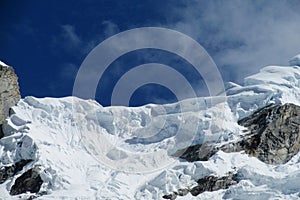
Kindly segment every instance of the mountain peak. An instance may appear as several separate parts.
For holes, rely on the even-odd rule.
[[[300,105],[300,67],[296,66],[287,67],[269,66],[264,68],[257,74],[247,78],[244,85],[229,83],[226,92],[226,97],[201,97],[164,105],[147,105],[139,107],[104,107],[92,100],[83,100],[75,97],[55,98],[44,98],[26,97],[18,101],[17,106],[13,106],[3,126],[4,136],[0,141],[0,193],[2,198],[11,199],[10,193],[24,199],[42,196],[46,199],[82,198],[87,199],[114,199],[118,200],[145,199],[177,198],[193,199],[193,195],[201,195],[196,198],[213,199],[257,199],[276,198],[289,199],[299,195],[295,177],[300,177],[300,158],[298,140],[294,143],[297,133],[287,134],[281,133],[297,124],[299,119],[294,112],[296,105]],[[207,155],[203,161],[187,162],[171,155],[178,150],[200,144],[208,144],[209,142],[227,146]],[[243,149],[254,151],[258,156],[253,158],[241,151],[229,151],[232,144],[238,143],[239,139],[250,133],[255,135],[257,131],[269,130],[275,126],[281,127],[273,135],[267,131],[260,134],[260,142],[256,149]],[[274,147],[285,145],[286,140],[289,144],[283,151],[265,151],[265,140],[270,145],[276,144],[277,137],[281,143]],[[280,153],[280,162],[276,162],[272,152]],[[247,144],[252,147],[256,140],[249,140]],[[266,152],[268,163],[261,162]],[[269,125],[267,129],[259,129],[262,124]],[[249,119],[242,123],[238,124],[239,119]],[[207,186],[209,192],[202,193]],[[197,148],[192,149],[194,154],[197,153]],[[291,114],[292,120],[285,118]],[[213,149],[206,145],[205,150]],[[289,126],[283,126],[286,121]],[[284,155],[289,150],[288,156]]]
[[[299,54],[295,56],[289,61],[290,66],[300,66],[300,54]]]

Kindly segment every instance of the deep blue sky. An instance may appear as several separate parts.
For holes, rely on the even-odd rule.
[[[86,55],[103,40],[119,32],[134,28],[149,26],[156,26],[174,29],[182,32],[197,40],[205,48],[215,61],[225,81],[241,82],[244,76],[257,72],[262,66],[274,64],[283,65],[287,64],[289,58],[300,52],[300,4],[298,0],[250,1],[209,1],[135,0],[104,0],[94,1],[90,0],[82,1],[12,1],[8,0],[0,2],[0,60],[14,67],[19,79],[22,97],[32,95],[38,97],[52,96],[59,97],[72,95],[73,83],[78,69]],[[141,50],[122,57],[112,64],[107,72],[107,78],[102,80],[105,87],[99,87],[97,94],[97,100],[104,105],[110,105],[110,94],[114,85],[120,76],[132,67],[145,63],[152,62],[164,63],[182,72],[194,86],[199,96],[208,94],[205,85],[201,79],[185,61],[169,53],[156,50]],[[166,88],[156,85],[149,85],[139,89],[133,96],[131,100],[131,105],[140,105],[151,102],[158,103],[172,102],[176,100],[175,96]],[[119,70],[122,65],[121,74],[113,71]]]

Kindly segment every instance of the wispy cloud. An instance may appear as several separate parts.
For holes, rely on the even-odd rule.
[[[82,43],[82,41],[78,34],[76,33],[75,28],[75,27],[69,24],[66,24],[61,26],[61,36],[64,41],[65,45],[69,46],[70,48],[75,47],[79,47]]]
[[[119,28],[116,24],[111,21],[106,21],[108,20],[102,22],[102,26],[104,27],[103,31],[104,35],[106,38],[116,34],[121,31],[119,29]]]
[[[110,21],[105,21],[99,24],[99,29],[95,32],[84,36],[79,34],[83,32],[77,31],[76,25],[66,24],[60,26],[60,34],[59,34],[53,38],[52,46],[55,51],[58,47],[60,51],[65,51],[64,54],[65,55],[76,59],[72,59],[67,62],[60,64],[60,70],[58,78],[60,79],[59,83],[54,83],[51,87],[54,91],[58,88],[63,88],[62,83],[66,84],[68,88],[67,83],[73,82],[75,79],[81,63],[85,57],[88,53],[105,39],[119,32],[119,29],[117,25]],[[98,72],[94,72],[90,74],[85,74],[86,79],[88,80]],[[76,55],[76,57],[73,56]]]
[[[75,29],[78,28],[74,25],[70,24],[65,24],[60,26],[60,34],[59,34],[53,38],[53,45],[51,45],[55,48],[65,48],[63,49],[72,53],[77,52],[77,54],[82,55],[86,55],[97,45],[102,41],[107,38],[119,32],[120,31],[117,25],[111,21],[107,21],[100,22],[98,31],[91,33],[88,37],[84,37],[78,34],[80,32]]]

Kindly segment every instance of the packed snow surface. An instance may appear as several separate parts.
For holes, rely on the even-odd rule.
[[[92,100],[83,100],[75,97],[55,98],[41,98],[27,97],[19,101],[18,105],[12,108],[13,113],[3,126],[6,136],[0,140],[0,166],[12,163],[24,159],[31,159],[35,161],[25,168],[18,175],[32,167],[38,165],[44,182],[40,190],[45,193],[40,199],[131,199],[162,199],[163,195],[171,193],[181,188],[190,188],[196,185],[198,179],[208,175],[224,175],[229,172],[238,171],[243,175],[243,180],[236,185],[224,190],[213,192],[206,192],[196,197],[188,195],[177,199],[299,199],[300,171],[300,153],[286,164],[277,166],[265,164],[255,158],[243,153],[225,153],[221,151],[205,162],[200,161],[191,163],[180,160],[172,156],[176,150],[206,141],[215,141],[224,142],[237,139],[245,129],[237,124],[237,120],[249,115],[258,109],[270,104],[294,103],[300,106],[300,67],[294,66],[289,67],[269,66],[264,68],[257,74],[246,78],[243,86],[231,83],[228,84],[226,95],[215,97],[204,97],[185,100],[174,104],[158,105],[151,104],[140,107],[131,108],[127,107],[104,107]],[[14,179],[10,179],[0,186],[0,198],[5,199],[12,199],[8,192],[17,175]],[[26,198],[26,194],[20,196]]]

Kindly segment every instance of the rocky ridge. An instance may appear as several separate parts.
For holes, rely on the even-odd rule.
[[[239,124],[247,128],[245,131],[246,134],[237,141],[229,142],[225,144],[207,143],[192,146],[180,151],[175,155],[180,155],[181,158],[191,162],[196,161],[205,161],[207,160],[218,151],[221,150],[227,153],[244,151],[250,155],[256,157],[263,162],[270,164],[283,164],[287,162],[295,155],[299,152],[300,146],[300,106],[292,104],[285,104],[283,105],[268,106],[259,110],[247,117],[238,121]]]
[[[17,75],[15,73],[13,68],[8,66],[2,62],[0,62],[0,139],[4,136],[2,128],[3,124],[4,122],[5,124],[5,120],[9,115],[9,110],[11,107],[16,105],[16,104],[20,99],[21,98],[19,88]]]

